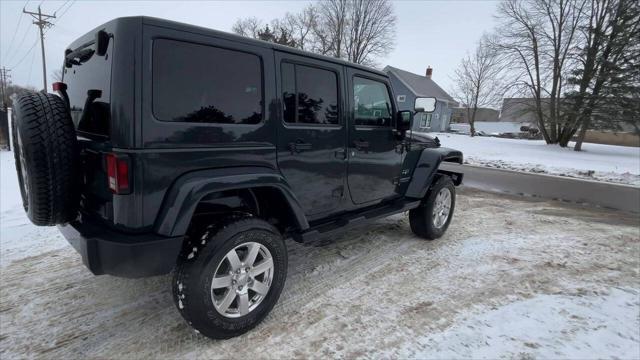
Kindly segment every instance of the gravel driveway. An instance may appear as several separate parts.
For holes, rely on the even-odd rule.
[[[0,216],[1,252],[0,271],[0,357],[4,359],[23,357],[56,358],[295,358],[464,357],[640,357],[640,232],[638,215],[493,194],[465,189],[459,194],[455,217],[445,237],[431,243],[412,236],[406,215],[397,215],[335,239],[333,243],[322,247],[308,247],[289,241],[289,276],[279,304],[262,324],[246,335],[226,341],[211,341],[191,331],[174,308],[170,294],[170,276],[134,280],[92,275],[82,264],[79,256],[53,228],[37,228],[25,223],[17,213],[4,211]]]

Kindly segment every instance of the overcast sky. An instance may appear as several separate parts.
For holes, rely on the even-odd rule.
[[[48,1],[0,0],[0,65],[11,69],[12,82],[42,88],[42,75],[41,54],[37,28],[30,17],[21,13],[24,6],[33,12],[41,2],[42,11],[48,13],[57,11],[58,19],[53,20],[55,24],[45,35],[45,46],[49,79],[53,70],[60,68],[64,50],[73,40],[97,26],[116,17],[142,15],[164,18],[229,32],[236,18],[254,16],[269,21],[273,18],[302,9],[309,2],[305,1],[126,1]],[[397,20],[396,47],[386,58],[377,59],[380,66],[389,65],[423,75],[428,64],[434,68],[433,79],[447,90],[451,89],[450,78],[464,53],[472,50],[483,32],[490,31],[494,25],[493,16],[497,1],[393,1]]]

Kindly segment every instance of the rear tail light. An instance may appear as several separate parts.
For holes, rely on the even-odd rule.
[[[67,86],[65,83],[61,82],[54,82],[52,85],[53,91],[65,91],[67,90]]]
[[[124,155],[108,154],[106,156],[108,184],[109,189],[116,194],[126,194],[130,192],[130,173],[129,169],[130,165],[128,156]]]

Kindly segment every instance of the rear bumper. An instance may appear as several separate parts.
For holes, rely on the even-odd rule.
[[[69,224],[57,226],[67,240],[80,254],[85,265],[95,275],[107,274],[121,277],[134,278],[158,275],[169,273],[175,265],[182,245],[183,237],[165,237],[149,233],[132,235],[113,230],[103,225],[86,222],[76,221]]]

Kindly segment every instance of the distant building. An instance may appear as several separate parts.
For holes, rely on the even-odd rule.
[[[587,131],[584,141],[587,142],[612,145],[631,146],[640,147],[640,136],[633,125],[617,121],[612,121],[609,123],[592,124],[592,128]],[[499,119],[500,123],[508,123],[528,126],[538,128],[538,120],[535,111],[535,99],[531,98],[504,98],[501,113]],[[546,112],[549,105],[549,98],[541,99],[543,111]],[[569,106],[569,100],[562,100],[563,106]],[[615,120],[615,114],[606,114],[613,120]],[[599,115],[604,116],[601,112]]]
[[[458,105],[456,101],[445,91],[432,80],[432,75],[433,69],[428,67],[424,76],[416,74],[389,66],[387,66],[382,70],[389,74],[396,97],[396,101],[400,110],[413,110],[416,97],[433,97],[437,99],[435,112],[429,113],[418,113],[415,115],[412,129],[416,131],[431,132],[442,132],[448,129],[451,117],[452,109]]]
[[[495,122],[499,121],[499,111],[491,108],[478,108],[476,113],[475,120],[477,122]],[[452,109],[451,123],[469,123],[469,118],[467,108],[457,107]]]
[[[537,125],[537,118],[535,112],[535,100],[532,98],[504,98],[502,106],[499,121],[504,122],[511,122],[524,124]],[[542,99],[543,102],[548,102],[548,99]]]

